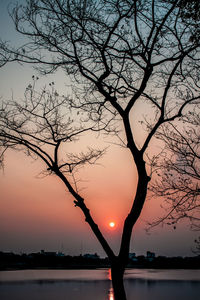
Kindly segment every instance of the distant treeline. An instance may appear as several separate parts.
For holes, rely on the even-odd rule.
[[[83,255],[75,256],[66,255],[52,252],[44,252],[26,254],[20,254],[0,252],[0,270],[27,269],[39,269],[37,268],[46,269],[81,269],[104,268],[110,268],[109,262],[107,258],[101,258],[96,254],[87,254]],[[147,259],[149,258],[142,255],[140,256],[135,256],[134,259],[130,259],[127,266],[131,268],[167,268],[200,269],[200,256],[190,257],[171,257],[159,256],[152,259]]]

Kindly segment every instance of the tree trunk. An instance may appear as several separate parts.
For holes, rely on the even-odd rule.
[[[124,285],[123,277],[124,275],[125,268],[124,268],[120,266],[116,263],[114,263],[111,267],[111,273],[112,283],[115,300],[125,300],[127,299],[126,296]]]

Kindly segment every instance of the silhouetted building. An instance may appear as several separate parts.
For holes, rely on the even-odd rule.
[[[40,253],[43,255],[48,256],[55,256],[58,254],[55,252],[48,252],[50,251],[47,252],[43,250],[42,249]]]
[[[146,255],[146,259],[149,261],[153,261],[155,258],[155,253],[153,252],[147,251]]]
[[[58,251],[57,256],[62,257],[66,256],[65,255],[64,253],[60,252],[59,253]]]
[[[93,259],[99,259],[100,258],[98,254],[96,253],[94,254],[84,254],[83,256],[84,258]]]
[[[138,260],[135,253],[129,253],[129,259],[134,262],[137,262]]]

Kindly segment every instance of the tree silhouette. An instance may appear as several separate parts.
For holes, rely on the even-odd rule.
[[[107,254],[111,264],[112,280],[116,300],[126,299],[123,283],[123,275],[128,259],[132,229],[140,215],[146,198],[148,185],[152,176],[151,171],[147,166],[148,158],[147,154],[156,138],[156,134],[168,121],[172,124],[184,117],[189,104],[196,103],[199,98],[198,72],[199,64],[199,40],[195,39],[193,33],[194,23],[198,25],[198,20],[194,22],[185,22],[183,5],[186,1],[140,0],[97,0],[30,0],[24,5],[16,5],[11,13],[16,29],[20,33],[27,39],[25,43],[17,49],[5,42],[1,42],[1,65],[14,61],[33,64],[43,74],[52,73],[61,68],[70,79],[71,93],[67,99],[62,101],[55,97],[40,102],[40,96],[33,101],[31,96],[33,92],[30,86],[30,100],[22,107],[17,104],[13,106],[14,111],[9,115],[10,107],[4,105],[1,110],[1,143],[4,149],[20,147],[26,149],[28,154],[32,153],[42,158],[46,162],[48,170],[58,176],[64,183],[73,196],[76,206],[82,210],[86,220]],[[138,174],[137,187],[131,208],[124,222],[119,254],[115,255],[105,239],[86,206],[83,198],[69,178],[76,166],[86,162],[93,162],[101,156],[103,150],[95,150],[89,149],[88,153],[77,155],[69,155],[67,160],[60,161],[59,148],[61,143],[70,141],[81,133],[90,130],[103,130],[108,133],[114,133],[120,140],[122,145],[127,147],[131,154],[130,162],[136,167]],[[71,125],[67,115],[68,104],[73,109],[77,109],[85,115],[84,120],[77,118],[77,123],[82,125]],[[134,127],[138,121],[134,114],[139,105],[142,111],[139,116],[141,135],[142,139],[138,140]],[[46,150],[53,146],[54,152],[53,157],[40,147],[45,144]],[[31,115],[32,121],[27,118],[27,114]],[[65,107],[58,113],[60,106]]]
[[[173,225],[175,229],[177,223],[184,219],[189,220],[190,225],[193,230],[200,230],[200,211],[199,207],[200,203],[200,148],[199,144],[200,136],[199,125],[200,123],[199,106],[197,103],[192,111],[189,110],[181,121],[176,122],[176,126],[172,123],[162,128],[162,131],[158,131],[156,135],[166,145],[161,155],[157,156],[153,161],[154,168],[156,168],[157,176],[151,184],[150,189],[154,197],[159,197],[164,200],[166,212],[164,216],[153,222],[150,227],[163,223],[161,224]]]

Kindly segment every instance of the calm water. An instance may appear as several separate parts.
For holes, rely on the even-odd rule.
[[[109,270],[35,270],[13,271],[0,271],[0,300],[6,300],[75,300],[114,300],[110,279],[110,274]],[[179,299],[184,300],[200,300],[200,270],[161,270],[131,269],[126,271],[125,282],[128,300],[175,300]]]

